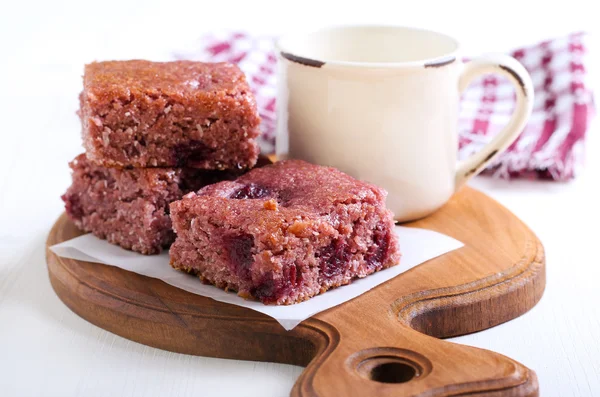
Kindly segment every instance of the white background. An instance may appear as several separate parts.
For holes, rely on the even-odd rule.
[[[465,54],[498,51],[579,30],[596,31],[597,15],[591,8],[592,1],[449,1],[373,1],[332,3],[324,1],[269,2],[259,1],[138,1],[1,1],[0,6],[0,273],[0,395],[39,396],[193,396],[239,395],[250,396],[286,396],[302,369],[294,366],[184,356],[150,348],[105,332],[74,315],[53,295],[45,269],[44,242],[51,225],[63,210],[59,197],[70,183],[67,162],[80,152],[79,123],[75,115],[83,64],[94,60],[137,58],[166,59],[171,50],[183,48],[206,30],[229,28],[273,35],[293,29],[343,23],[380,23],[409,25],[435,29],[454,35],[463,42]],[[600,293],[597,285],[600,272],[598,253],[600,149],[597,129],[591,130],[588,146],[588,162],[584,174],[571,184],[495,181],[481,176],[472,182],[516,213],[539,235],[547,250],[547,290],[541,302],[527,314],[508,323],[455,341],[497,351],[520,361],[537,372],[543,396],[592,396],[600,394]]]

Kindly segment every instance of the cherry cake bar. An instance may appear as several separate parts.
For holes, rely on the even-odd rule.
[[[378,187],[355,179],[335,169],[311,164],[297,160],[288,160],[253,170],[233,181],[224,181],[204,187],[196,193],[190,193],[170,204],[172,224],[177,236],[170,250],[171,263],[173,267],[199,276],[201,280],[223,289],[236,291],[241,297],[259,300],[266,304],[294,304],[382,269],[398,264],[400,256],[392,213],[385,207],[386,192]]]
[[[187,61],[179,61],[159,63],[141,60],[97,62],[86,65],[84,75],[84,89],[80,96],[80,111],[83,141],[89,161],[108,167],[189,167],[205,169],[240,169],[253,167],[257,160],[259,150],[256,139],[259,134],[259,118],[255,101],[244,75],[236,65],[225,63],[206,63]]]
[[[172,243],[175,237],[171,227],[171,221],[169,215],[169,204],[173,201],[181,199],[183,195],[191,191],[195,191],[208,184],[229,178],[233,179],[240,174],[232,171],[209,171],[184,168],[134,168],[128,169],[106,168],[95,164],[88,160],[85,154],[80,154],[70,164],[72,171],[72,184],[62,198],[65,203],[66,213],[80,229],[95,235],[121,247],[145,254],[154,254]]]

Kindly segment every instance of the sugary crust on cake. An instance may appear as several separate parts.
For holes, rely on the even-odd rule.
[[[139,60],[96,62],[85,66],[83,91],[80,96],[80,115],[82,122],[82,135],[88,158],[96,164],[114,167],[190,167],[204,169],[240,169],[251,168],[256,162],[259,151],[256,139],[259,134],[259,118],[255,101],[244,76],[237,66],[226,63],[204,63],[188,61],[180,61],[159,63]]]

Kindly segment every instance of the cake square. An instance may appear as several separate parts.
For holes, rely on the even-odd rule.
[[[88,160],[85,154],[80,154],[70,164],[72,171],[72,184],[62,198],[65,203],[66,213],[79,228],[127,249],[146,254],[156,254],[173,242],[175,236],[172,230],[169,214],[169,203],[179,199],[186,193],[199,189],[205,185],[228,178],[232,179],[240,173],[235,174],[231,171],[207,171],[184,168],[139,168],[125,169],[107,168],[96,165]]]
[[[235,290],[241,297],[256,299],[266,304],[291,304],[303,301],[328,290],[398,263],[400,256],[392,213],[385,207],[385,191],[371,184],[359,181],[333,168],[324,167],[297,160],[287,160],[253,170],[233,181],[226,181],[207,186],[195,193],[189,193],[180,200],[171,203],[171,217],[177,237],[170,250],[171,266],[198,275],[204,281],[226,290]]]
[[[115,167],[185,167],[216,170],[252,168],[260,151],[256,139],[259,134],[259,119],[255,100],[244,75],[236,65],[225,63],[205,63],[188,61],[154,62],[139,60],[95,62],[85,66],[83,91],[80,96],[80,112],[83,142],[89,159],[99,165]]]

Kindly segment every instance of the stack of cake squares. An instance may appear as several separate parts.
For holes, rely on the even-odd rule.
[[[80,114],[85,152],[71,161],[73,183],[63,196],[67,214],[79,228],[124,248],[144,254],[156,254],[173,243],[169,251],[171,266],[197,276],[203,281],[267,304],[293,304],[399,263],[400,255],[392,214],[385,206],[386,191],[366,182],[357,180],[336,169],[307,163],[300,160],[288,160],[247,171],[256,166],[259,153],[257,142],[260,120],[255,102],[243,74],[236,66],[224,63],[210,64],[187,61],[162,63],[134,60],[130,61],[93,63],[85,67],[83,91],[80,96]]]
[[[85,153],[79,155],[70,164],[72,171],[72,184],[63,196],[67,214],[79,228],[124,248],[144,254],[157,254],[175,240],[169,213],[169,204],[206,185],[220,181],[233,179],[256,165],[259,152],[257,141],[260,121],[255,101],[242,72],[233,64],[183,61],[160,63],[138,60],[91,63],[85,67],[83,91],[80,96],[80,115]]]

